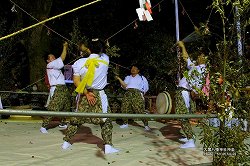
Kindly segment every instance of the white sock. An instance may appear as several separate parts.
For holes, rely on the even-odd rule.
[[[194,139],[189,139],[186,143],[181,145],[180,148],[195,148],[195,146]]]
[[[65,141],[64,142],[61,147],[63,147],[61,148],[65,150],[68,149],[72,146],[69,142]]]
[[[40,132],[44,134],[48,133],[47,129],[43,127],[41,127],[40,130]]]
[[[110,145],[109,144],[105,144],[105,154],[109,154],[119,152],[119,150],[114,148]]]

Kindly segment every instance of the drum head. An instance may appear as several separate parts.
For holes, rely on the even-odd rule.
[[[166,114],[164,113],[170,114],[172,107],[172,102],[170,94],[168,92],[164,91],[164,92],[158,94],[157,98],[156,99],[156,108],[158,113],[161,114]]]

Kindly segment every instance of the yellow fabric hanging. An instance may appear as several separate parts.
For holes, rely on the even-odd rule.
[[[86,85],[89,86],[91,86],[93,82],[95,74],[95,68],[99,67],[99,63],[102,63],[108,66],[108,62],[107,62],[103,60],[98,59],[99,57],[95,58],[92,58],[88,59],[82,68],[85,67],[88,69],[84,77],[78,86],[75,91],[79,93],[83,93],[85,89]]]

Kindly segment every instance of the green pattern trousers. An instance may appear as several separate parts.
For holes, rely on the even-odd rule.
[[[112,122],[110,119],[97,118],[77,117],[72,117],[70,120],[70,124],[67,129],[66,131],[65,138],[64,136],[63,140],[69,142],[71,139],[77,132],[79,128],[79,127],[85,123],[90,123],[98,125],[100,125],[101,129],[101,133],[104,144],[108,144],[112,145],[112,131],[113,127]],[[81,96],[80,99],[77,112],[87,112],[98,113],[102,113],[102,105],[100,96],[98,91],[93,90],[94,95],[95,93],[96,99],[96,104],[93,106],[89,105],[87,100],[86,96]],[[108,107],[108,112],[111,112],[109,106]]]
[[[141,92],[139,90],[135,89],[128,89],[125,93],[122,100],[121,108],[121,112],[124,113],[133,113],[141,114],[145,113],[145,102]],[[144,126],[148,126],[148,120],[144,118],[141,119],[144,125]],[[129,123],[128,122],[128,119],[124,118],[126,119],[123,119],[125,124]]]
[[[189,108],[186,107],[182,94],[183,89],[178,89],[180,90],[177,90],[175,95],[176,109],[176,114],[189,114]],[[179,120],[183,131],[185,135],[188,139],[195,139],[195,134],[193,130],[189,121],[189,119],[181,119]],[[194,112],[195,108],[195,104],[193,100],[190,100],[191,113],[192,112]]]
[[[61,111],[70,112],[71,110],[71,96],[66,85],[57,85],[53,95],[51,99],[47,108],[48,111]],[[47,128],[49,124],[53,118],[52,116],[48,116],[43,119],[42,127]],[[62,118],[61,119],[61,124],[66,124],[66,118],[64,117]]]

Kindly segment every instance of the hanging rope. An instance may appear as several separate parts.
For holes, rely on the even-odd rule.
[[[44,27],[45,25],[45,27],[53,32],[65,40],[75,45],[78,45],[74,43],[70,40],[65,37],[54,30],[46,25],[47,24],[43,24]],[[9,1],[14,4],[14,6],[18,7],[19,9],[25,13],[38,22],[41,22],[39,20],[30,14],[18,5],[14,2],[11,0]]]
[[[25,29],[29,29],[41,24],[53,32],[67,41],[75,45],[77,45],[77,44],[68,39],[51,28],[44,24],[42,23],[44,23],[51,20],[61,16],[77,10],[86,6],[90,5],[99,1],[101,0],[94,1],[85,5],[83,5],[77,8],[73,9],[69,11],[53,17],[48,19],[41,22],[36,18],[23,9],[18,5],[11,0],[9,1],[14,4],[16,6],[22,11],[31,17],[35,20],[39,22],[39,23],[33,25]],[[127,25],[120,30],[115,33],[105,40],[106,41],[107,41],[115,36],[124,30],[137,20],[139,19],[137,18]],[[20,90],[21,91],[39,82],[45,78],[45,76],[44,76],[37,81],[25,87]],[[115,65],[123,68],[127,70],[131,70],[130,69],[114,62],[110,61],[110,63],[115,64]],[[15,35],[24,31],[24,28],[23,31],[19,31],[14,33],[10,35],[7,35],[10,37]],[[159,5],[165,0],[162,0],[154,6],[153,5],[152,9]],[[66,64],[66,65],[71,63],[78,59],[80,57],[78,57],[76,58],[70,62]],[[0,41],[8,37],[4,36],[6,37],[0,38]],[[71,54],[75,55],[76,56],[75,54],[71,52]]]
[[[194,31],[183,39],[181,40],[184,42],[190,42],[195,41],[199,39],[202,39],[203,42],[205,42],[202,36],[208,34],[209,32],[208,27],[207,27],[212,13],[213,7],[211,10],[209,14],[209,16],[204,25],[198,28],[196,26],[190,16],[186,10],[184,6],[181,2],[182,1],[179,1],[183,9],[183,10],[187,15],[190,21],[194,27]]]
[[[184,6],[180,0],[179,1],[179,2],[184,12],[187,16],[192,24],[194,28],[194,31],[183,39],[181,40],[184,42],[190,42],[195,41],[201,38],[204,43],[205,43],[205,42],[204,38],[201,37],[203,32],[200,32],[200,29],[204,27],[197,28],[190,16],[186,10]],[[178,46],[177,48],[177,53],[178,63],[178,67],[177,80],[179,80],[180,76],[180,71],[182,70],[183,66],[181,64],[181,53]],[[205,24],[205,29],[206,28],[210,19],[212,12],[212,10],[211,10],[208,18]],[[208,48],[210,52],[212,51]],[[173,46],[176,47],[176,45]],[[171,50],[173,49],[172,47]]]
[[[52,20],[67,14],[75,11],[85,7],[93,4],[102,0],[96,0],[94,1],[89,3],[73,9],[68,11],[55,16],[47,19],[36,24],[30,26],[18,31],[8,35],[0,38],[0,41],[8,38],[23,32],[29,29],[33,28],[37,26],[45,23]]]
[[[77,46],[78,46],[77,44],[71,41],[71,40],[60,34],[51,28],[44,24],[42,25],[44,26],[59,36],[69,42]],[[39,20],[26,11],[14,2],[11,0],[9,1],[12,3],[22,11],[38,22],[40,22]],[[112,63],[123,68],[128,69],[130,69],[119,64],[112,62],[110,63]],[[69,64],[73,62],[79,58],[77,58],[68,63]],[[74,53],[70,52],[72,55],[76,56]],[[111,38],[110,36],[109,38],[104,41],[109,41],[107,40]],[[85,54],[86,56],[86,51]]]
[[[111,61],[109,62],[115,65],[125,69],[130,70],[130,68],[126,67],[123,66],[114,62]]]
[[[112,35],[105,40],[106,41],[107,41],[115,36],[124,30],[132,24],[138,20],[138,19],[139,18],[135,19],[131,22],[122,28]],[[161,0],[161,1],[157,3],[157,4],[152,7],[153,10],[156,6],[157,6],[161,4],[164,0]]]
[[[69,42],[77,46],[78,46],[77,44],[71,41],[71,40],[60,34],[51,28],[44,24],[42,25],[44,26],[59,36]],[[26,11],[14,2],[11,0],[9,1],[14,4],[16,6],[22,11],[38,22],[40,22],[39,20]],[[126,67],[120,65],[113,62],[111,62],[117,65],[127,69]],[[79,58],[77,58],[72,61],[67,64],[69,64],[73,62],[77,59]],[[74,53],[70,52],[72,54],[75,56],[76,56]],[[106,41],[109,39],[104,40]]]
[[[115,33],[111,36],[106,39],[105,41],[107,41],[115,36],[124,30],[136,21],[138,20],[138,18],[134,20],[130,23]]]
[[[65,40],[77,46],[78,46],[78,45],[62,35],[57,32],[51,28],[44,24],[42,25],[44,26],[56,34],[61,37]],[[12,3],[22,11],[38,22],[40,22],[39,20],[30,14],[18,5],[11,0],[9,1]],[[19,90],[20,91],[21,91],[29,87],[34,85],[35,84],[36,84],[41,81],[45,79],[45,76],[42,77],[33,83]],[[76,58],[71,61],[65,65],[67,65],[70,64],[76,60],[80,58],[76,56],[78,55],[73,54],[75,53],[69,52],[76,57]],[[87,54],[85,51],[83,56]]]
[[[65,40],[77,46],[78,46],[78,45],[70,40],[64,36],[60,34],[51,28],[44,24],[42,25],[44,26],[59,36]],[[18,7],[19,9],[25,13],[38,22],[40,22],[40,21],[29,13],[14,2],[11,0],[9,1],[14,4],[14,6]],[[43,77],[39,79],[35,82],[25,87],[20,90],[21,91],[41,81],[46,77],[44,75]],[[71,61],[70,62],[65,65],[67,65],[72,63],[78,59],[80,58],[76,56],[78,55],[73,54],[75,53],[70,52],[70,54],[74,55],[76,58]],[[116,65],[129,70],[129,68],[123,66],[113,62],[110,62]],[[86,51],[85,53],[84,51],[84,55],[81,56],[87,55]]]
[[[182,7],[184,11],[187,15],[190,21],[193,25],[195,27],[196,27],[194,23],[186,10],[180,0],[179,0],[180,4]]]

